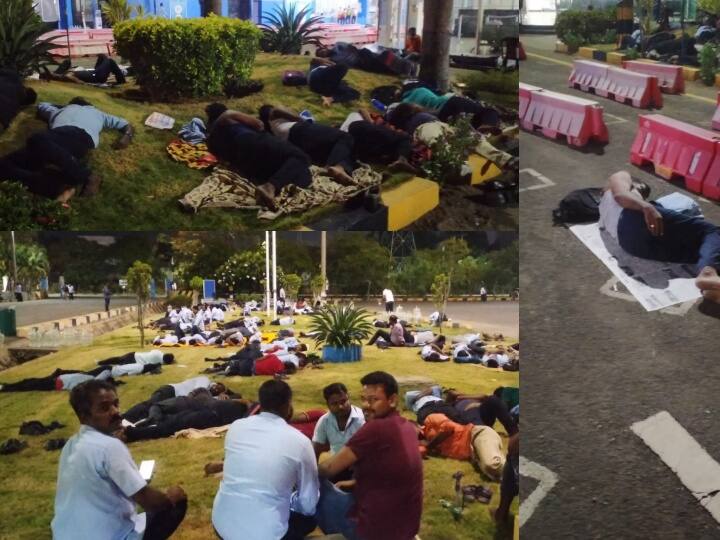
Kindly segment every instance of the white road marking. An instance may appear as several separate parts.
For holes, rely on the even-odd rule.
[[[640,303],[631,293],[619,290],[618,286],[621,282],[614,275],[600,288],[600,292],[608,297],[621,299],[629,302]],[[685,316],[697,301],[698,300],[692,300],[657,310],[660,312],[665,314],[681,316]]]
[[[711,514],[716,521],[720,522],[720,464],[711,457],[705,450],[667,411],[662,411],[644,420],[631,425],[631,430],[645,442],[679,478],[683,484],[706,510]]]
[[[628,120],[618,116],[605,112],[604,113],[604,117],[609,117],[614,120],[609,122],[605,122],[606,125],[610,125],[623,123],[627,123],[629,121]]]
[[[540,481],[538,485],[532,493],[521,503],[519,512],[520,516],[519,526],[522,527],[530,518],[542,500],[558,481],[558,477],[554,472],[539,464],[528,460],[520,455],[520,475]]]
[[[540,189],[555,186],[556,184],[551,180],[535,170],[530,168],[526,168],[519,171],[521,174],[526,173],[540,181],[541,183],[519,189],[519,192]]]

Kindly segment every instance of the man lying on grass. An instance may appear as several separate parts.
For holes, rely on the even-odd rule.
[[[651,189],[644,184],[635,182],[627,171],[620,171],[610,176],[599,206],[600,217],[599,226],[613,237],[626,252],[637,257],[660,261],[695,264],[696,284],[706,299],[716,302],[720,302],[720,228],[699,216],[691,216],[665,208],[658,203],[646,201]]]
[[[100,132],[106,128],[120,130],[123,135],[112,147],[116,149],[127,148],[134,134],[132,126],[125,119],[105,113],[81,97],[75,97],[65,106],[59,106],[48,103],[38,103],[38,116],[48,122],[49,130],[32,134],[27,140],[25,147],[0,158],[0,178],[20,181],[33,193],[66,203],[77,191],[88,197],[97,194],[101,181],[100,177],[92,173],[85,162],[89,152],[100,145]]]
[[[112,538],[158,540],[169,538],[184,519],[187,507],[187,496],[181,487],[173,486],[163,492],[148,485],[141,475],[127,447],[112,434],[122,427],[118,398],[113,386],[103,381],[89,381],[74,388],[69,401],[81,424],[79,432],[70,439],[64,447],[60,457],[52,532],[56,540],[75,540],[81,538]],[[147,512],[144,520],[135,511],[136,503]]]

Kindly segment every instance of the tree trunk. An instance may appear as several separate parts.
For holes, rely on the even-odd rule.
[[[420,75],[420,80],[433,86],[437,86],[443,92],[447,90],[449,82],[450,23],[453,6],[453,0],[425,0],[424,5],[424,25],[422,38],[423,46]]]
[[[218,16],[222,16],[222,0],[204,0],[208,5],[208,14],[213,13]]]
[[[140,331],[140,346],[142,349],[145,345],[144,335],[143,312],[143,305],[142,301],[139,297],[138,300],[137,310],[138,318],[138,327]]]

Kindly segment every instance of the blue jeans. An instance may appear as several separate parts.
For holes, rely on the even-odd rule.
[[[349,540],[360,540],[356,533],[356,524],[347,518],[347,514],[354,503],[354,497],[352,493],[347,493],[337,488],[328,479],[322,479],[320,489],[320,498],[318,503],[315,517],[318,525],[325,534],[331,534],[342,533]]]
[[[720,271],[720,228],[700,217],[693,217],[655,205],[663,218],[664,234],[658,237],[651,235],[646,225],[643,212],[624,209],[618,223],[618,240],[621,247],[630,254],[641,258],[678,263],[695,264],[696,275],[707,265]]]

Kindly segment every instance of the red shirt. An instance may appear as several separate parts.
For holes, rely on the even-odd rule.
[[[419,532],[423,497],[423,481],[422,462],[418,448],[417,432],[410,422],[395,412],[384,418],[369,420],[346,444],[359,459],[353,466],[356,485],[354,490],[355,504],[349,515],[358,520],[357,532],[360,537],[375,540],[411,540]]]
[[[284,371],[284,366],[281,360],[274,354],[268,354],[255,361],[255,375],[267,375],[271,376]]]

